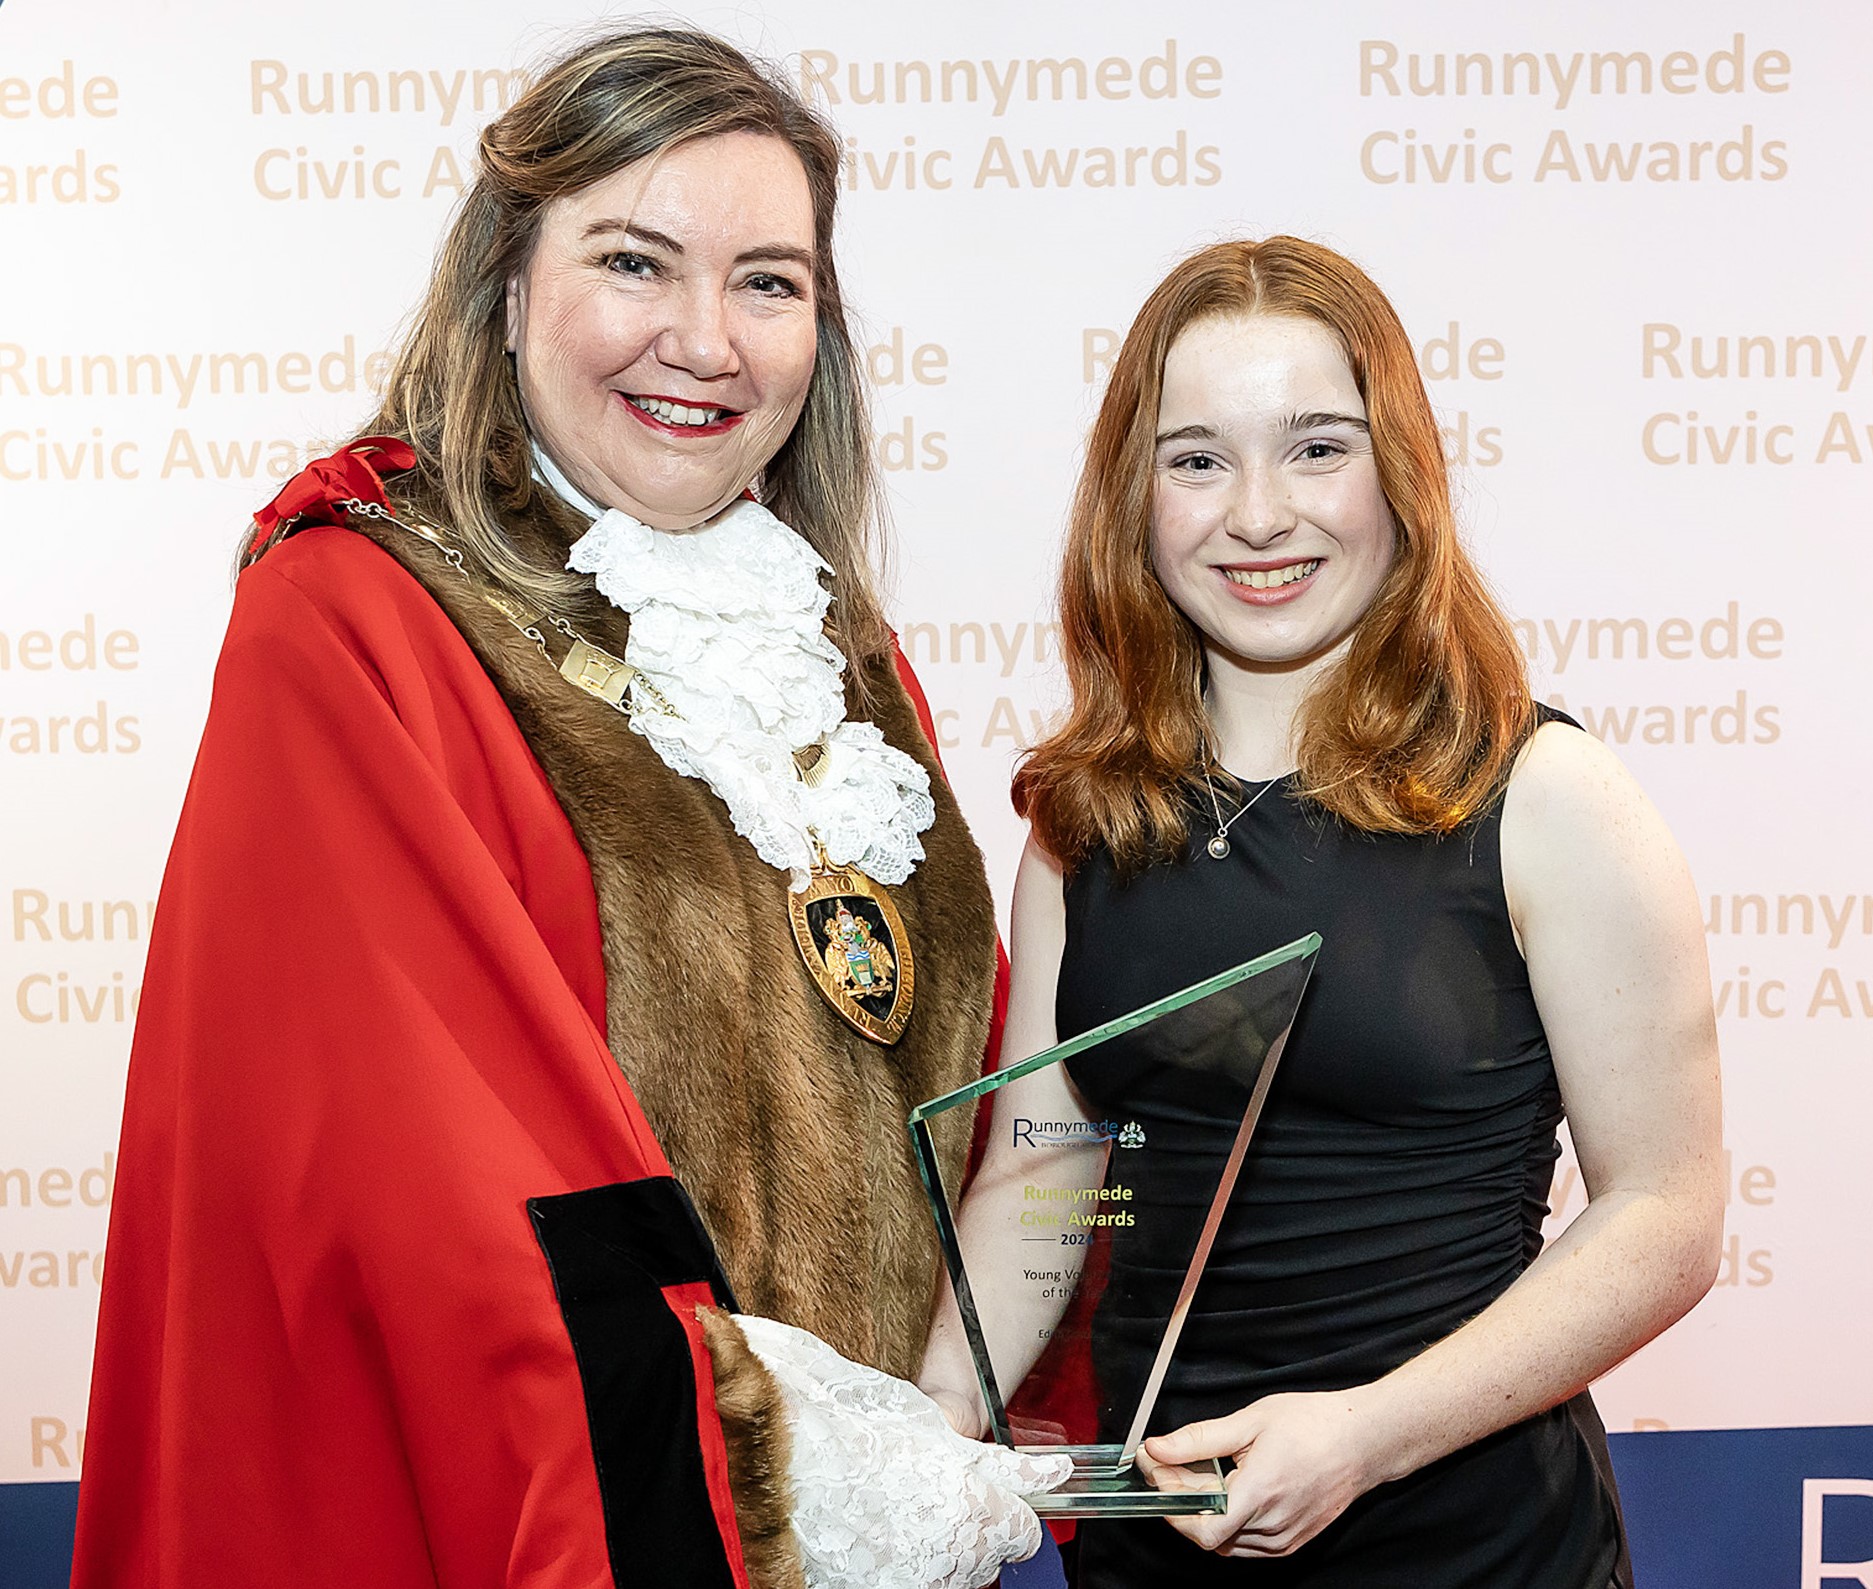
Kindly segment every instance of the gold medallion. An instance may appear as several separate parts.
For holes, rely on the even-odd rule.
[[[908,1024],[914,1000],[914,964],[904,923],[887,891],[856,868],[827,866],[816,869],[805,892],[789,893],[789,912],[796,945],[815,984],[834,1010],[862,1035],[880,1044],[896,1044]]]

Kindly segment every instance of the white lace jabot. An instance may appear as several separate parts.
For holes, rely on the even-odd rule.
[[[834,865],[854,865],[884,885],[904,883],[924,854],[919,835],[935,821],[927,771],[871,725],[845,720],[843,675],[846,659],[823,631],[830,598],[818,576],[831,570],[805,540],[759,504],[740,498],[702,525],[687,531],[655,531],[617,509],[601,510],[581,496],[536,445],[535,458],[541,476],[570,504],[596,517],[592,527],[570,550],[567,567],[594,575],[599,592],[632,618],[624,660],[642,672],[680,715],[636,710],[630,724],[675,772],[704,780],[727,807],[734,826],[766,862],[790,873],[793,890],[805,889],[816,860],[814,839]],[[829,754],[823,778],[812,788],[798,778],[792,752],[823,741]]]

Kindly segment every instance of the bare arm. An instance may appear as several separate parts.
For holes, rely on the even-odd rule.
[[[958,1230],[999,1384],[1008,1389],[1018,1384],[1038,1358],[1065,1305],[1065,1297],[1048,1298],[1018,1278],[1045,1251],[1048,1267],[1061,1267],[1063,1250],[1024,1242],[1038,1227],[1021,1223],[1024,1211],[1051,1206],[1027,1198],[1027,1188],[1082,1187],[1100,1184],[1107,1148],[1098,1142],[1054,1147],[1015,1144],[1013,1120],[1080,1121],[1088,1117],[1057,1066],[1003,1086],[994,1096],[990,1145],[959,1211]],[[1011,920],[1012,977],[1001,1064],[1010,1065],[1052,1046],[1056,1040],[1054,1002],[1065,931],[1061,873],[1051,857],[1030,840],[1018,871]],[[965,1433],[979,1435],[987,1430],[987,1418],[954,1296],[946,1284],[933,1323],[919,1384]]]
[[[1506,1292],[1468,1324],[1380,1380],[1344,1392],[1271,1396],[1231,1416],[1189,1426],[1147,1445],[1156,1460],[1186,1462],[1200,1456],[1236,1456],[1229,1513],[1177,1524],[1201,1545],[1235,1555],[1281,1555],[1312,1537],[1360,1493],[1567,1399],[1685,1314],[1714,1279],[1722,1219],[1717,1055],[1705,948],[1687,868],[1658,815],[1611,753],[1584,733],[1553,725],[1536,734],[1511,779],[1501,833],[1507,897],[1545,1029],[1589,1198],[1586,1209]]]

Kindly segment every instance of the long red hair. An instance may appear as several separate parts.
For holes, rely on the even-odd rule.
[[[1196,321],[1256,314],[1306,316],[1336,334],[1364,401],[1380,482],[1399,529],[1393,564],[1340,662],[1310,688],[1297,725],[1302,796],[1359,830],[1383,833],[1449,833],[1483,808],[1500,787],[1535,721],[1522,658],[1509,626],[1456,534],[1443,443],[1402,324],[1384,294],[1355,264],[1330,250],[1294,237],[1210,246],[1180,264],[1150,295],[1124,340],[1097,417],[1073,505],[1060,585],[1061,645],[1073,697],[1065,725],[1029,753],[1015,776],[1013,798],[1041,844],[1070,869],[1102,844],[1124,873],[1180,853],[1188,835],[1186,810],[1205,755],[1202,636],[1165,593],[1151,569],[1149,545],[1153,460],[1164,364],[1176,337]]]

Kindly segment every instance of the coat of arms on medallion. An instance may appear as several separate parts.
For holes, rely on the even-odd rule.
[[[855,867],[831,867],[815,873],[806,891],[790,895],[790,913],[796,945],[820,992],[843,1019],[871,1040],[890,1045],[899,1040],[909,1020],[914,998],[914,967],[903,922],[888,892]]]

